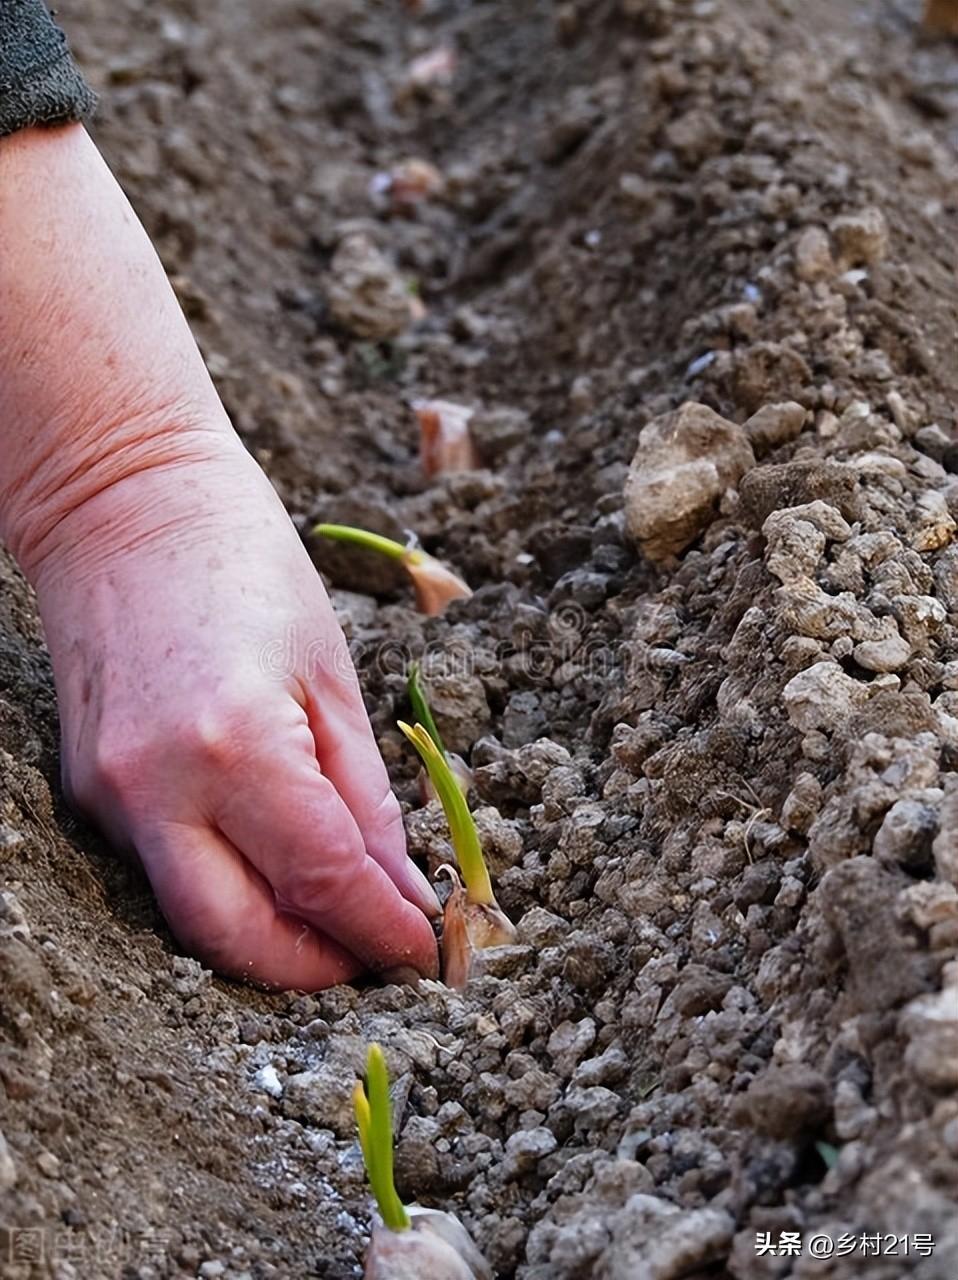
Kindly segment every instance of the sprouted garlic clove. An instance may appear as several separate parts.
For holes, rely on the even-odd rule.
[[[423,471],[429,477],[458,471],[475,470],[479,465],[478,454],[469,431],[469,423],[474,410],[453,402],[439,399],[414,401],[412,405],[420,426],[420,454]]]
[[[359,1141],[371,1188],[382,1220],[374,1225],[365,1260],[364,1280],[493,1280],[491,1270],[469,1234],[455,1216],[438,1210],[402,1205],[393,1181],[393,1132],[388,1070],[381,1047],[374,1043],[368,1046],[365,1084],[358,1080],[353,1094]]]
[[[451,600],[471,597],[472,591],[462,579],[436,559],[424,552],[417,550],[410,553],[403,563],[411,578],[419,611],[429,616],[440,615]]]
[[[456,1216],[444,1211],[412,1205],[409,1210],[413,1230],[442,1240],[456,1252],[467,1264],[476,1280],[494,1280],[491,1268],[466,1229]]]
[[[414,1205],[409,1207],[412,1230],[393,1232],[379,1223],[374,1227],[365,1262],[364,1280],[492,1280],[492,1272],[463,1226],[453,1215],[438,1210],[424,1209]]]
[[[350,543],[382,554],[401,563],[411,579],[419,611],[431,616],[439,614],[452,599],[469,597],[473,592],[462,579],[429,554],[417,547],[405,546],[393,539],[357,527],[328,523],[320,523],[313,527],[312,534],[340,542]]]
[[[443,930],[441,942],[443,979],[447,986],[462,991],[468,983],[476,952],[487,948],[514,944],[517,938],[517,930],[495,901],[488,903],[470,902],[457,873],[451,866],[447,865],[441,869],[453,880],[453,888],[445,904],[443,918]]]

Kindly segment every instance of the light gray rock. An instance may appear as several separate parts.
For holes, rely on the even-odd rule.
[[[936,870],[939,878],[949,884],[958,887],[958,778],[951,776],[945,786],[945,795],[939,812],[940,830],[933,846],[933,851]]]
[[[570,1076],[579,1062],[593,1045],[597,1032],[595,1021],[589,1016],[577,1022],[565,1021],[555,1028],[547,1044],[547,1049],[555,1069],[563,1077]]]
[[[801,433],[809,413],[804,406],[793,401],[765,405],[745,422],[744,429],[754,450],[758,453],[764,453],[797,437]]]
[[[677,410],[654,419],[643,428],[625,487],[625,509],[627,528],[651,560],[663,560],[684,550],[710,524],[723,493],[734,486],[755,460],[744,428],[723,418],[705,405],[689,401]]]
[[[0,1193],[8,1191],[17,1183],[17,1171],[10,1151],[2,1132],[0,1132]]]
[[[483,683],[478,675],[453,669],[442,653],[424,662],[422,673],[423,688],[447,751],[467,753],[476,741],[490,727],[491,715]]]
[[[853,654],[856,662],[866,670],[877,672],[890,672],[899,670],[906,664],[912,655],[912,648],[906,639],[902,637],[893,618],[885,617],[879,620],[885,634],[879,638],[865,640],[854,646]]]
[[[869,699],[869,689],[867,685],[850,677],[835,663],[824,660],[800,672],[787,683],[783,691],[783,698],[789,720],[796,727],[806,732],[814,729],[835,730]]]
[[[797,778],[783,805],[781,819],[782,825],[785,829],[806,833],[821,808],[822,802],[822,788],[818,779],[811,773],[803,772]]]
[[[929,860],[933,841],[938,829],[938,813],[932,805],[916,798],[903,798],[895,803],[888,811],[874,839],[873,848],[874,855],[884,861],[911,867],[921,866]]]
[[[402,278],[368,236],[354,231],[342,239],[331,261],[325,292],[331,315],[348,332],[360,338],[376,341],[396,336],[411,324],[410,297]]]
[[[14,937],[24,941],[30,938],[31,932],[23,909],[16,895],[10,890],[0,891],[0,938],[7,937]]]
[[[941,991],[917,996],[905,1008],[899,1021],[899,1030],[908,1040],[904,1061],[923,1082],[934,1088],[951,1089],[958,1087],[958,961],[952,960],[943,969]]]
[[[705,1208],[686,1211],[654,1195],[639,1194],[631,1197],[614,1221],[611,1241],[599,1258],[594,1275],[596,1280],[673,1280],[697,1272],[722,1258],[729,1249],[734,1231],[734,1221],[730,1214],[720,1209]]]
[[[506,1141],[501,1173],[507,1182],[535,1170],[539,1161],[556,1149],[557,1139],[550,1129],[543,1127],[537,1127],[532,1129],[516,1131]]]
[[[836,265],[832,256],[829,236],[821,226],[811,226],[804,229],[795,246],[794,257],[796,274],[800,280],[810,283],[826,279],[836,273]]]

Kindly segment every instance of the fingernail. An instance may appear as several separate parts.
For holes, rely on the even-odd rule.
[[[407,885],[414,898],[416,903],[427,916],[438,916],[441,912],[440,904],[432,887],[424,874],[411,858],[407,858],[405,865],[407,880]]]

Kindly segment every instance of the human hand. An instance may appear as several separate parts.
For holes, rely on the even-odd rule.
[[[233,432],[147,236],[82,127],[26,130],[0,142],[0,527],[37,592],[54,668],[62,723],[64,779],[69,796],[117,843],[139,854],[170,926],[185,946],[220,971],[277,986],[316,989],[351,977],[364,968],[437,972],[436,945],[427,916],[439,911],[427,882],[406,856],[400,812],[371,732],[343,638],[322,585],[276,494]],[[285,650],[283,671],[275,671],[276,644]]]
[[[436,969],[436,943],[426,915],[438,912],[434,894],[405,851],[401,814],[372,734],[346,644],[320,581],[271,487],[246,454],[230,451],[129,476],[81,509],[70,521],[72,551],[62,550],[38,577],[38,593],[56,677],[62,723],[64,780],[68,795],[120,846],[134,849],[141,859],[172,930],[186,947],[219,971],[285,987],[314,989],[350,978],[362,969],[411,968],[430,976]]]

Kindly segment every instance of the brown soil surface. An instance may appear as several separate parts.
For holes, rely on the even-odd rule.
[[[418,14],[394,0],[87,0],[62,15],[103,104],[94,132],[156,242],[236,425],[303,529],[318,516],[416,533],[478,588],[472,599],[425,623],[401,585],[319,551],[358,658],[374,724],[409,817],[410,848],[433,866],[445,854],[441,824],[418,808],[414,763],[394,724],[405,711],[402,663],[422,654],[441,729],[471,760],[503,904],[520,926],[520,945],[495,953],[464,998],[433,984],[274,997],[222,982],[176,952],[142,879],[67,813],[57,780],[55,695],[30,595],[7,559],[0,564],[0,1274],[11,1279],[358,1276],[371,1213],[347,1099],[367,1039],[384,1043],[398,1084],[400,1193],[460,1213],[500,1275],[528,1280],[806,1277],[945,1280],[958,1272],[958,492],[954,405],[958,402],[958,45],[918,33],[919,0],[422,0]],[[642,427],[689,400],[743,425],[756,465],[727,485],[678,555],[651,562],[632,539],[622,494]],[[344,329],[331,286],[336,248],[350,232],[369,236],[422,298],[428,314],[394,340],[362,338]],[[470,403],[487,468],[427,484],[420,472],[411,399],[427,394]],[[442,194],[396,211],[378,177],[412,156],[432,161],[446,178]],[[411,60],[443,44],[458,54],[451,84],[409,89]],[[758,1233],[802,1232],[803,1254],[757,1252]],[[814,1232],[856,1243],[827,1262],[807,1256]]]

